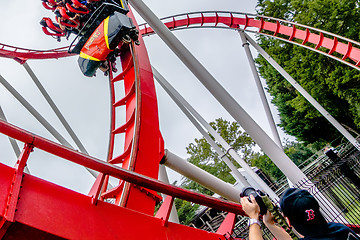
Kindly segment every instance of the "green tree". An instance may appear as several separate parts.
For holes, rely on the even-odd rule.
[[[317,146],[312,144],[307,145],[297,142],[290,142],[288,141],[284,147],[284,151],[287,156],[298,166],[302,164],[316,152],[317,152]],[[262,153],[254,153],[251,159],[251,165],[256,167],[260,169],[273,180],[278,180],[284,177],[284,175],[271,160],[268,156]]]
[[[198,204],[194,204],[181,199],[175,199],[175,204],[178,214],[180,224],[189,225],[193,218],[195,217],[196,211],[199,207],[199,205]]]
[[[329,58],[306,49],[277,40],[262,36],[258,38],[259,44],[304,88],[334,117],[341,123],[356,131],[360,130],[360,75],[359,71]],[[257,10],[258,14],[289,20],[321,29],[358,41],[360,37],[359,32],[360,23],[358,20],[360,16],[359,0],[259,0]],[[267,82],[269,92],[273,97],[273,102],[280,112],[281,126],[289,135],[295,136],[298,140],[310,143],[317,141],[331,141],[340,135],[316,109],[309,104],[285,79],[270,66],[264,58],[258,56],[257,61],[260,74]]]
[[[205,138],[195,139],[195,143],[190,143],[187,148],[187,152],[190,156],[188,161],[210,173],[226,182],[232,183],[236,182],[230,173],[230,169],[226,165],[219,157],[217,153],[212,148]],[[210,124],[232,148],[240,154],[249,162],[252,155],[252,149],[254,145],[253,141],[246,133],[242,132],[239,125],[235,122],[231,123],[220,118],[210,123]],[[179,199],[175,199],[175,205],[176,205],[180,222],[187,225],[194,217],[199,205],[194,205],[186,201]],[[194,190],[201,193],[211,195],[214,193],[199,184],[191,180],[183,178],[181,185],[184,188]],[[229,156],[227,157],[238,167],[240,166]]]
[[[244,160],[252,166],[256,166],[274,180],[280,179],[283,175],[279,169],[275,165],[264,153],[258,153],[253,151],[255,144],[251,138],[246,133],[241,130],[239,125],[235,122],[230,122],[220,118],[210,123],[210,124],[234,150],[238,152]],[[188,161],[210,173],[226,182],[235,183],[235,180],[230,173],[230,169],[226,165],[219,157],[219,156],[205,139],[206,138],[194,139],[194,143],[190,143],[187,148],[187,151],[190,156]],[[284,152],[298,165],[311,156],[317,150],[311,145],[306,145],[296,142],[291,142],[287,141]],[[178,211],[180,222],[187,225],[193,218],[199,206],[177,198],[175,201]],[[212,192],[199,184],[191,180],[183,178],[181,185],[184,188],[194,190],[201,193],[212,195]],[[241,167],[229,156],[227,157],[236,165],[234,166]]]
[[[195,139],[195,143],[190,143],[187,148],[187,152],[190,156],[188,159],[189,162],[199,167],[226,182],[232,183],[236,182],[230,173],[230,170],[225,163],[221,160],[219,156],[211,147],[204,137],[200,139]],[[221,119],[215,119],[215,122],[209,123],[231,147],[242,156],[244,160],[250,162],[249,158],[252,154],[253,150],[252,149],[255,143],[253,141],[246,133],[241,131],[240,126],[235,122],[229,123],[231,122]],[[212,195],[213,193],[199,184],[188,179],[184,179],[181,186],[185,188],[195,190],[201,193]],[[230,155],[228,156],[235,166],[239,167],[238,163],[232,159]]]

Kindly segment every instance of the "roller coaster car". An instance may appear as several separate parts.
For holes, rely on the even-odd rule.
[[[120,43],[121,42],[127,44],[133,41],[138,45],[138,32],[131,19],[126,15],[129,10],[127,9],[127,5],[120,0],[119,2],[111,1],[113,3],[105,2],[96,10],[85,24],[70,46],[69,53],[80,54],[78,61],[79,66],[84,75],[90,77],[94,76],[96,71],[99,67],[104,65],[109,58]],[[78,41],[75,45],[75,41]]]

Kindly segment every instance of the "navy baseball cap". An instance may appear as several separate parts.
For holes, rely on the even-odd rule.
[[[291,225],[301,234],[305,236],[311,236],[323,233],[327,227],[327,223],[325,219],[321,214],[319,205],[317,201],[308,191],[294,188],[290,188],[283,194],[280,200],[280,207],[284,215],[289,218]]]

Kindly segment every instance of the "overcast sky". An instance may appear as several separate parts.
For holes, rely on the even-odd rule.
[[[109,131],[109,101],[108,80],[99,72],[97,78],[85,78],[77,67],[77,57],[55,60],[27,61],[81,140],[90,154],[100,159],[106,159]],[[195,29],[174,32],[175,34],[254,119],[270,136],[270,132],[265,116],[238,33],[234,31],[214,29]],[[32,49],[46,49],[62,47],[70,44],[65,39],[60,43],[42,33],[39,22],[44,15],[54,19],[53,14],[42,7],[40,0],[13,0],[11,1],[2,1],[0,9],[1,22],[0,27],[0,43]],[[152,64],[181,94],[209,122],[221,117],[232,121],[232,119],[200,83],[157,36],[145,37],[145,41]],[[156,85],[159,105],[160,126],[165,142],[166,148],[183,158],[187,158],[185,147],[196,138],[201,138],[200,134],[157,83]],[[83,168],[51,157],[37,149],[31,156],[29,163],[30,170],[33,174],[86,194],[94,180]],[[188,0],[176,1],[144,0],[159,18],[176,14],[196,11],[215,10],[255,13],[256,0],[230,0],[216,1],[202,0],[192,1]],[[12,60],[0,58],[0,74],[6,79],[50,122],[70,141],[70,139],[21,65]],[[55,139],[0,85],[0,103],[9,122],[53,140]],[[15,156],[6,137],[0,134],[0,161],[10,165],[14,164]],[[172,173],[170,177],[171,182],[179,178]],[[139,24],[144,21],[136,15]]]

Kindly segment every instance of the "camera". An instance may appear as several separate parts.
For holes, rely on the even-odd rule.
[[[260,208],[260,214],[262,215],[266,214],[267,210],[267,208],[263,200],[262,201],[262,197],[266,196],[266,194],[260,190],[257,190],[252,187],[245,187],[240,194],[240,197],[248,197],[249,201],[251,202],[250,194],[251,195],[253,195],[256,201]]]

